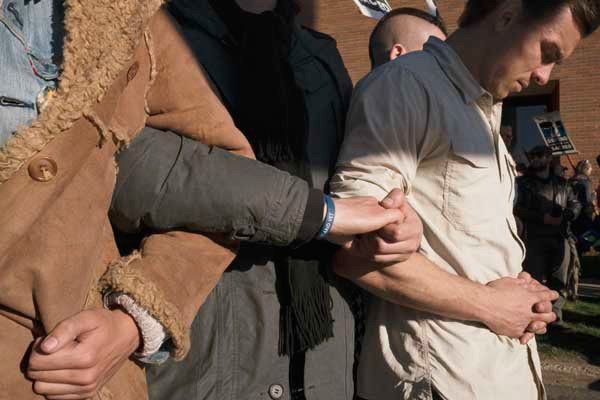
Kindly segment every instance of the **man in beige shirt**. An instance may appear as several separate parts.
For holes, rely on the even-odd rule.
[[[423,222],[424,235],[419,253],[407,261],[376,270],[370,261],[357,258],[351,248],[337,255],[337,271],[378,296],[370,304],[366,332],[358,375],[358,394],[367,400],[425,399],[440,398],[448,400],[545,399],[536,345],[527,331],[535,331],[556,317],[546,308],[541,311],[536,305],[555,299],[557,294],[518,278],[524,254],[512,214],[515,168],[499,135],[501,99],[528,86],[531,80],[541,85],[547,83],[553,66],[569,56],[581,39],[595,30],[600,20],[600,0],[546,1],[510,0],[472,0],[468,2],[458,30],[445,43],[432,37],[421,52],[412,53],[378,68],[358,85],[349,113],[348,130],[331,187],[338,196],[371,195],[380,199],[393,189],[401,186]]]

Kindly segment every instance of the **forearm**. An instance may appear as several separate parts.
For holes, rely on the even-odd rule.
[[[319,191],[309,189],[307,182],[265,164],[229,153],[171,133],[146,128],[130,149],[119,156],[120,171],[111,208],[111,219],[118,228],[126,232],[135,232],[144,227],[154,230],[186,229],[197,232],[214,232],[223,233],[235,239],[279,245],[287,245],[295,241],[303,242],[311,239],[317,232],[322,220],[323,196]]]
[[[356,258],[343,251],[339,251],[336,256],[335,265],[336,273],[354,281],[358,285],[376,296],[396,304],[445,317],[459,320],[484,322],[492,309],[491,294],[492,290],[486,286],[446,272],[418,253],[402,263],[378,269],[373,265],[369,266],[364,263],[356,262]]]

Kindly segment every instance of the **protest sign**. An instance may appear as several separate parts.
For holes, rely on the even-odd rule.
[[[358,7],[362,14],[371,18],[380,19],[393,9],[391,7],[387,0],[353,0]],[[431,15],[436,16],[438,15],[437,4],[436,6],[435,0],[425,0],[427,10]]]
[[[535,116],[533,118],[546,145],[550,147],[554,156],[577,153],[574,145],[566,131],[559,112],[554,112]]]
[[[355,4],[356,4],[363,15],[376,19],[380,19],[392,9],[387,0],[354,0]]]

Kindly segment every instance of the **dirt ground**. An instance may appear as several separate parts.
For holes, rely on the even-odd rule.
[[[572,359],[563,359],[559,360],[553,359],[542,360],[543,378],[548,396],[548,400],[600,400],[600,367],[593,366],[582,360]]]

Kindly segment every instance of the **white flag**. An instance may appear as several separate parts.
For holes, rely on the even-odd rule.
[[[437,16],[437,6],[434,0],[425,0],[428,11],[433,17]]]
[[[354,0],[354,1],[360,10],[363,15],[376,19],[381,19],[385,15],[392,9],[387,0]]]

